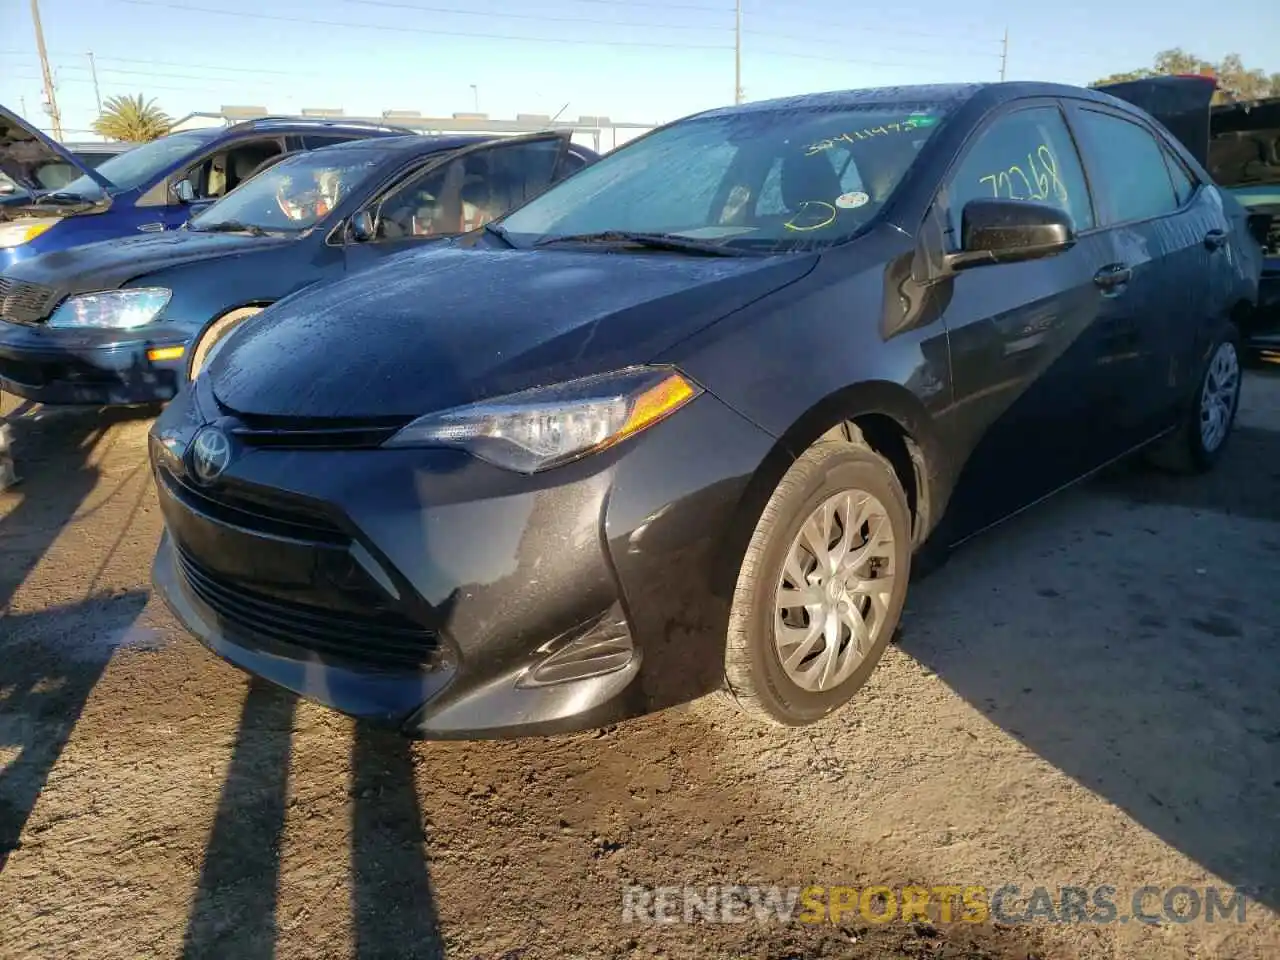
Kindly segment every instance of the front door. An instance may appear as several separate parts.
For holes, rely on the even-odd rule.
[[[964,204],[981,197],[1029,200],[1060,206],[1072,216],[1077,234],[1075,246],[1055,256],[1022,262],[973,266],[939,282],[953,285],[943,315],[950,342],[954,396],[943,427],[960,454],[969,450],[939,535],[954,542],[1055,490],[1095,466],[1109,426],[1100,405],[1101,386],[1108,374],[1099,365],[1100,337],[1105,335],[1105,300],[1094,279],[1109,259],[1106,241],[1095,228],[1095,214],[1077,150],[1058,103],[1048,99],[1020,104],[995,118],[980,132],[947,179],[931,215],[939,223],[946,249],[959,251]]]
[[[523,139],[466,151],[442,163],[434,157],[399,180],[368,207],[374,213],[375,237],[365,242],[347,244],[348,269],[359,269],[388,255],[478,229],[542,191],[550,183],[566,141],[558,135],[536,139]]]

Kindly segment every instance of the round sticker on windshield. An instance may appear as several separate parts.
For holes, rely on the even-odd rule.
[[[853,209],[861,207],[867,204],[870,200],[869,196],[864,192],[858,191],[846,193],[838,197],[835,201],[835,206],[842,209]]]

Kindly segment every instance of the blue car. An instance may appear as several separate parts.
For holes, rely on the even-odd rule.
[[[417,135],[366,139],[284,156],[177,230],[102,242],[23,260],[0,275],[0,388],[27,399],[48,404],[125,405],[167,401],[199,371],[230,331],[274,302],[300,290],[364,268],[392,254],[467,233],[514,208],[598,157],[560,133],[507,138]]]
[[[413,132],[405,128],[337,120],[286,118],[261,118],[230,126],[174,133],[121,153],[94,166],[48,138],[14,114],[0,106],[0,275],[12,264],[40,254],[103,240],[177,228],[189,218],[192,204],[221,198],[269,159],[284,153],[368,137],[405,135]]]

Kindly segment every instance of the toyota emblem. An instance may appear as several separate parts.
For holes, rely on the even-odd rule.
[[[211,426],[205,426],[197,433],[192,444],[191,453],[191,466],[196,479],[202,483],[210,483],[225,471],[231,460],[231,444],[229,438],[221,429]]]

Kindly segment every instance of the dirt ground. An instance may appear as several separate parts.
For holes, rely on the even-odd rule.
[[[754,728],[710,700],[589,735],[510,742],[423,744],[376,732],[247,679],[188,639],[149,592],[149,566],[161,523],[144,457],[145,417],[59,414],[16,424],[21,485],[0,499],[0,957],[456,958],[966,958],[1277,958],[1280,947],[1280,378],[1249,377],[1239,429],[1218,473],[1185,481],[1124,468],[1055,500],[967,547],[910,593],[901,642],[853,705],[817,727],[792,732]],[[624,886],[752,884],[926,884],[1117,887],[1119,903],[1143,884],[1236,887],[1250,891],[1245,922],[1029,924],[716,923],[624,924]]]

